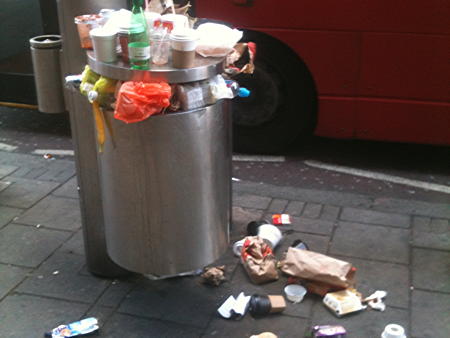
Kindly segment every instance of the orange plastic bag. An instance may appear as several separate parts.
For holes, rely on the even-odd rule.
[[[147,83],[130,81],[122,84],[118,94],[118,96],[114,113],[114,117],[127,123],[132,123],[142,121],[148,118],[149,116],[160,113],[162,109],[168,107],[170,104],[169,100],[171,96],[171,87],[166,82],[154,83]]]

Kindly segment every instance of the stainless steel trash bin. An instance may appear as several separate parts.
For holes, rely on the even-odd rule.
[[[114,118],[112,112],[106,112],[105,116],[112,128],[113,142],[111,136],[107,137],[103,152],[98,155],[107,251],[112,260],[124,268],[138,273],[165,276],[201,268],[219,258],[225,251],[228,245],[231,215],[231,114],[227,101],[222,100],[213,105],[189,111],[153,116],[142,122],[127,124]],[[222,70],[223,60],[198,57],[194,68],[178,70],[167,66],[153,66],[151,71],[134,71],[120,62],[113,64],[99,63],[88,51],[88,62],[92,69],[100,74],[114,79],[155,81],[164,80],[169,83],[180,83],[202,80],[214,76]]]
[[[60,62],[61,36],[57,35],[44,35],[35,37],[29,40],[31,51],[37,97],[39,111],[46,113],[60,113],[65,111],[65,106],[63,92]]]

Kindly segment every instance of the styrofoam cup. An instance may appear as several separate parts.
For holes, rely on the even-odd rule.
[[[294,303],[300,303],[303,299],[307,291],[303,286],[296,284],[289,284],[291,285],[287,285],[284,289],[284,291],[288,300],[292,301]]]
[[[90,31],[90,35],[93,43],[94,54],[97,61],[108,63],[115,62],[117,59],[116,47],[117,45],[117,33],[118,32],[102,28],[95,28]]]
[[[388,324],[385,328],[381,336],[381,338],[406,338],[406,336],[405,331],[403,327],[397,324]]]
[[[270,242],[272,249],[273,249],[277,246],[280,241],[282,237],[282,234],[280,230],[275,226],[271,224],[264,224],[258,227],[258,236]]]

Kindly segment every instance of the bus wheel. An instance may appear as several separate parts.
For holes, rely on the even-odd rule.
[[[242,87],[248,88],[251,92],[250,96],[246,98],[238,97],[232,100],[233,128],[233,147],[235,152],[258,153],[278,153],[284,149],[298,137],[310,135],[315,127],[316,117],[317,97],[312,77],[303,61],[288,47],[279,41],[265,34],[253,31],[245,31],[243,40],[255,42],[257,47],[255,62],[255,72],[251,74],[240,74],[235,78]]]

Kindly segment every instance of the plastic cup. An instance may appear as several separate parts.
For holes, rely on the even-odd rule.
[[[90,35],[90,31],[94,28],[98,28],[101,20],[101,16],[97,14],[89,14],[87,15],[83,15],[75,17],[74,21],[77,26],[77,28],[80,40],[81,48],[86,49],[93,49],[92,41]]]
[[[170,42],[167,36],[153,36],[150,40],[152,62],[157,65],[163,65],[168,63],[169,56],[170,50]]]
[[[284,289],[284,291],[288,300],[292,301],[294,303],[300,303],[303,299],[307,291],[303,286],[296,284],[289,284],[291,285],[287,285]]]
[[[102,28],[95,28],[90,31],[90,35],[92,39],[94,49],[94,53],[96,60],[101,62],[110,63],[117,61],[116,45],[117,47],[117,32]]]
[[[381,338],[406,338],[405,331],[403,327],[397,324],[388,324],[385,328],[381,336]]]
[[[171,45],[172,51],[172,62],[174,68],[191,68],[194,66],[195,54],[195,50],[197,43],[197,37],[194,31],[190,29],[184,30],[174,30],[170,36]]]

